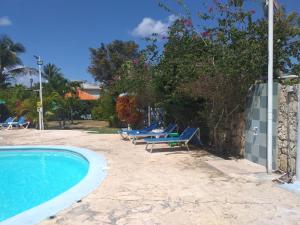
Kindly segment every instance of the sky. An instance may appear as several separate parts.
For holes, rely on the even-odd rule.
[[[87,69],[90,63],[89,47],[99,47],[102,42],[106,44],[114,40],[134,40],[142,47],[146,44],[143,38],[147,37],[153,33],[165,33],[175,17],[158,6],[158,0],[0,0],[0,35],[7,35],[13,39],[13,41],[22,43],[26,49],[26,53],[20,55],[24,65],[28,66],[35,67],[36,63],[33,55],[41,56],[45,64],[48,63],[53,63],[60,67],[65,76],[71,80],[86,80],[90,82],[94,81],[93,77],[88,73]],[[296,11],[300,14],[300,0],[279,0],[287,9],[287,11]],[[259,16],[262,11],[260,0],[246,0],[248,9],[254,9]],[[192,11],[201,10],[202,8],[201,0],[186,0],[185,2]],[[175,0],[160,0],[162,1],[176,10]],[[211,1],[207,0],[205,2],[209,5]]]

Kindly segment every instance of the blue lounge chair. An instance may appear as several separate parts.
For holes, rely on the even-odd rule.
[[[189,147],[188,144],[189,142],[198,131],[199,133],[199,128],[186,128],[179,137],[174,137],[156,138],[147,138],[143,140],[146,142],[146,148],[144,149],[148,150],[148,145],[151,144],[152,146],[150,151],[152,154],[154,144],[165,143],[174,143],[174,142],[179,144],[182,145],[182,144],[186,146],[189,151]]]
[[[26,117],[22,116],[17,120],[19,121],[14,122],[10,122],[8,128],[6,129],[12,129],[14,127],[21,128],[25,128],[27,129],[30,123],[31,122],[26,122],[25,118]]]
[[[138,130],[133,130],[123,129],[118,131],[118,132],[121,136],[124,139],[128,138],[129,133],[130,134],[134,134],[143,133],[149,132],[157,128],[158,128],[158,123],[152,123],[151,125],[142,129]]]
[[[6,128],[12,123],[13,123],[15,118],[11,117],[8,118],[2,123],[0,125],[1,128]]]
[[[133,144],[136,144],[136,142],[138,138],[153,137],[166,137],[173,131],[177,128],[177,125],[175,124],[170,124],[161,132],[151,132],[153,131],[148,132],[134,133],[129,133],[128,135],[129,139],[131,139]]]

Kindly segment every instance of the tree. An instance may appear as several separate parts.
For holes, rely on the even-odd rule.
[[[158,104],[166,109],[168,115],[184,124],[191,123],[208,127],[210,132],[210,143],[216,146],[222,146],[229,136],[231,122],[243,111],[248,90],[255,80],[263,78],[267,73],[267,61],[268,22],[265,17],[254,20],[255,11],[246,9],[242,0],[236,1],[216,1],[210,4],[203,7],[206,11],[198,13],[201,24],[196,26],[189,13],[177,20],[171,27],[164,47],[164,51],[156,70],[154,80],[156,92],[161,100]],[[299,15],[292,13],[287,15],[281,7],[275,14],[274,25],[274,71],[274,78],[277,78],[280,70],[286,73],[296,71],[299,64],[300,42]],[[192,116],[183,117],[188,114]]]
[[[140,107],[145,108],[152,105],[155,101],[155,95],[153,83],[153,71],[152,66],[148,63],[145,55],[142,53],[140,57],[131,61],[126,61],[122,66],[120,70],[120,76],[118,80],[114,84],[111,88],[115,93],[119,94],[126,93],[136,96],[138,102]]]
[[[54,91],[58,93],[60,96],[64,96],[67,93],[71,91],[70,88],[70,82],[65,78],[61,72],[61,69],[59,68],[54,64],[46,64],[43,68],[43,72],[42,74],[43,76],[48,82],[44,84],[44,88],[46,93],[48,92],[50,93]]]
[[[73,118],[77,111],[81,111],[82,104],[76,95],[76,91],[79,87],[81,83],[75,82],[71,82],[65,78],[60,68],[53,64],[48,63],[43,68],[43,77],[49,82],[43,84],[44,88],[44,94],[46,97],[44,101],[45,109],[45,113],[47,110],[47,118],[58,119],[60,124],[60,128],[64,128],[66,120],[71,120],[73,123]]]
[[[9,37],[4,35],[0,37],[0,87],[6,87],[8,82],[9,78],[8,74],[4,73],[4,68],[8,68],[22,63],[21,59],[17,56],[21,53],[25,53],[25,48],[22,44],[18,43],[14,43]]]
[[[21,85],[17,85],[13,87],[9,87],[4,91],[0,91],[0,99],[4,99],[5,101],[5,105],[9,112],[9,116],[13,115],[16,116],[21,116],[26,114],[26,118],[31,121],[31,125],[35,125],[38,120],[38,114],[36,108],[38,99],[35,93],[32,91]],[[4,112],[0,110],[0,116],[2,120],[4,115],[1,114]]]
[[[116,40],[111,43],[107,45],[101,44],[100,48],[90,48],[91,58],[91,64],[88,68],[88,71],[93,75],[95,79],[102,82],[111,83],[119,78],[120,75],[119,70],[124,63],[129,60],[133,60],[139,57],[140,54],[138,50],[138,45],[133,41],[129,41],[125,42],[125,41]]]
[[[104,91],[102,91],[100,96],[101,96],[95,103],[95,105],[93,109],[92,110],[92,118],[98,120],[108,121],[109,122],[109,126],[119,126],[120,122],[117,117],[116,110],[116,101],[112,93],[108,90]]]
[[[61,77],[63,76],[61,72],[61,69],[59,68],[54,64],[49,63],[43,66],[43,70],[42,74],[43,78],[44,78],[49,81],[50,80],[53,78],[57,77]]]

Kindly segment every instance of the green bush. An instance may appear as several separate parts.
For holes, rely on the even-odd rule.
[[[109,92],[104,92],[101,96],[99,100],[96,102],[95,106],[92,110],[92,118],[96,120],[101,120],[108,121],[110,126],[115,127],[120,125],[120,122],[117,117],[115,107],[115,101],[112,94]]]

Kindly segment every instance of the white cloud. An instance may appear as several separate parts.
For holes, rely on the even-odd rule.
[[[12,21],[8,18],[10,17],[5,17],[7,16],[3,17],[0,17],[0,26],[8,26],[12,25]]]
[[[174,15],[170,15],[172,16],[169,16],[167,21],[165,22],[163,22],[159,20],[155,20],[151,18],[147,17],[144,18],[132,32],[131,32],[133,36],[141,37],[146,38],[146,37],[150,37],[154,34],[156,34],[160,36],[166,36],[168,31],[169,26],[178,18]]]

